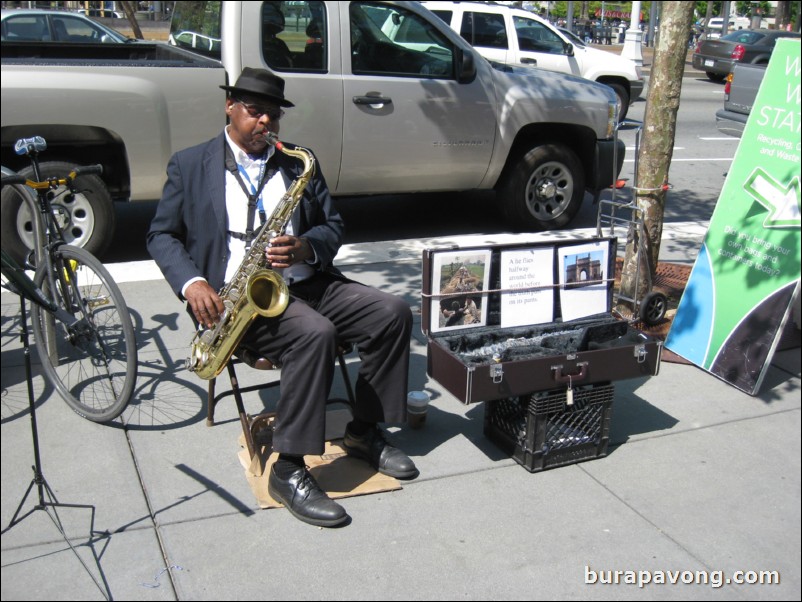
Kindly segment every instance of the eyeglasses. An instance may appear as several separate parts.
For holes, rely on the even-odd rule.
[[[252,118],[258,118],[265,114],[273,122],[278,121],[283,117],[285,113],[282,109],[274,108],[269,108],[261,105],[248,103],[240,100],[235,100],[235,102],[241,104]]]

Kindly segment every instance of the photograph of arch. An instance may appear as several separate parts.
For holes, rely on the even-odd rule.
[[[609,312],[609,292],[612,286],[609,263],[611,254],[609,241],[594,242],[560,247],[558,251],[559,264],[558,271],[560,282],[560,299],[562,319],[568,321],[603,313]]]
[[[604,279],[604,271],[602,263],[603,253],[602,251],[592,253],[576,255],[566,257],[565,274],[565,288],[578,288],[598,284]]]

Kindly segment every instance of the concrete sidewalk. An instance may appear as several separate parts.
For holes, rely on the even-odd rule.
[[[115,425],[96,425],[74,415],[37,373],[34,381],[43,473],[59,501],[95,509],[61,508],[58,513],[87,570],[82,566],[43,511],[37,511],[2,535],[2,600],[95,599],[167,600],[322,599],[376,600],[605,599],[706,600],[801,599],[800,572],[800,348],[778,353],[760,395],[752,398],[694,366],[664,362],[657,377],[616,382],[608,457],[532,474],[507,457],[483,435],[483,404],[463,405],[426,374],[426,345],[419,327],[421,247],[493,243],[547,238],[533,234],[517,237],[495,235],[352,245],[343,250],[337,263],[350,276],[403,297],[418,317],[413,334],[409,388],[428,390],[433,400],[426,427],[416,432],[403,425],[391,429],[391,439],[413,456],[422,474],[398,491],[344,499],[352,523],[340,529],[320,529],[301,523],[284,510],[259,510],[237,456],[240,427],[231,401],[220,403],[218,427],[205,427],[205,383],[182,369],[192,331],[190,322],[162,279],[120,284],[135,319],[141,357],[135,399]],[[2,525],[5,529],[31,481],[33,459],[23,358],[19,342],[18,299],[2,294]],[[661,260],[690,262],[685,250],[704,235],[667,226]],[[273,406],[275,392],[247,395],[247,408],[252,414]],[[760,571],[773,571],[778,584],[739,584],[734,581],[758,579]],[[261,375],[253,370],[241,370],[246,385]],[[586,232],[557,232],[550,236],[584,236]],[[23,510],[37,502],[35,488]],[[625,583],[650,578],[650,584]]]

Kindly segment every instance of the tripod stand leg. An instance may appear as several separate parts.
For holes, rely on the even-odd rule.
[[[38,506],[33,508],[20,517],[19,516],[23,506],[35,483],[32,479],[20,503],[11,519],[9,524],[0,533],[4,534],[35,511],[41,507]]]
[[[23,342],[28,394],[30,408],[34,458],[35,464],[32,468],[34,476],[27,489],[9,524],[0,534],[4,534],[38,510],[44,510],[61,534],[64,540],[106,600],[111,600],[111,593],[107,583],[105,588],[100,584],[69,539],[56,509],[56,507],[82,509],[91,509],[90,536],[90,545],[98,568],[102,577],[103,573],[98,557],[91,544],[91,538],[94,534],[95,507],[91,505],[71,504],[59,503],[52,489],[44,477],[42,470],[32,380],[32,374],[25,302],[25,298],[20,295],[21,307],[22,333],[21,338]],[[38,504],[20,517],[20,513],[26,501],[35,485],[38,493]],[[47,508],[53,508],[52,515]],[[44,499],[46,492],[48,500]]]

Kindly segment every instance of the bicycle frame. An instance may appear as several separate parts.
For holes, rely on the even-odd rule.
[[[53,253],[62,245],[67,244],[57,220],[50,196],[48,192],[61,186],[66,186],[70,195],[75,192],[73,185],[75,179],[79,174],[99,173],[103,170],[100,165],[74,169],[66,178],[53,178],[43,181],[39,164],[38,153],[46,149],[46,143],[42,136],[18,140],[15,146],[16,154],[28,156],[34,173],[35,181],[25,179],[24,185],[14,184],[18,192],[24,191],[22,196],[32,213],[34,225],[34,265],[28,266],[34,268],[44,265],[48,266],[46,270],[49,290],[54,292],[57,286],[62,293],[62,299],[69,299],[75,311],[80,306],[81,300],[75,297],[74,289],[67,284],[76,276],[69,263],[65,263],[62,270],[56,271],[52,264]],[[4,168],[4,175],[9,171]]]
[[[17,263],[3,250],[2,255],[2,274],[8,279],[8,288],[15,293],[38,305],[66,325],[75,336],[83,341],[91,341],[91,331],[85,317],[77,318],[73,315],[63,310],[37,286]]]
[[[34,242],[34,247],[33,251],[35,264],[40,266],[44,259],[44,253],[45,235],[43,221],[38,204],[38,196],[34,194],[33,190],[22,182],[17,184],[9,184],[14,190],[23,200],[33,217],[34,228],[33,232]],[[18,176],[18,174],[5,166],[2,166],[2,177],[7,177]],[[27,267],[35,268],[34,264]]]
[[[2,184],[13,186],[32,213],[34,248],[25,261],[27,267],[36,270],[32,280],[5,251],[2,255],[2,272],[8,279],[9,288],[33,302],[33,328],[44,373],[72,409],[89,420],[104,422],[116,418],[126,407],[135,384],[137,359],[135,335],[124,298],[103,264],[88,251],[67,243],[60,224],[58,195],[67,202],[78,191],[74,183],[79,176],[101,173],[101,166],[72,167],[66,176],[43,178],[37,155],[48,146],[42,137],[20,139],[15,146],[16,154],[29,156],[34,181],[4,168]]]

